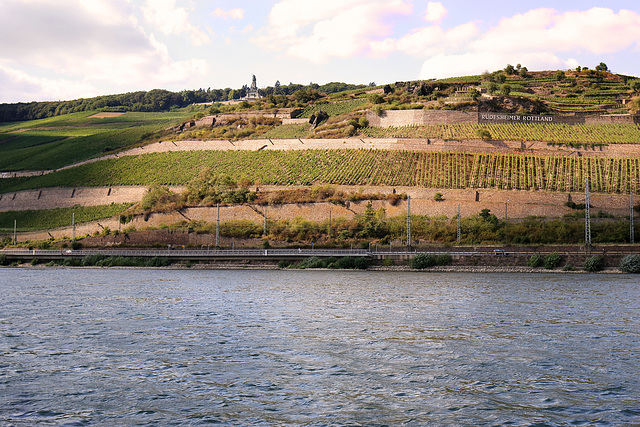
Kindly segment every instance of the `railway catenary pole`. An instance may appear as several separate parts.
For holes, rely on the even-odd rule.
[[[410,249],[411,245],[411,219],[410,200],[410,196],[408,196],[407,201],[407,248]]]
[[[634,215],[633,194],[633,189],[631,189],[630,194],[630,243],[633,244],[635,243],[635,239],[634,220]]]
[[[220,225],[220,210],[219,203],[217,203],[217,211],[216,230],[216,246],[219,247],[220,243],[220,235],[219,231]]]
[[[458,204],[457,224],[457,242],[460,243],[461,241],[461,219],[460,214],[461,216],[460,209],[460,204]]]
[[[589,185],[589,180],[587,177],[585,188],[585,250],[588,251],[591,249],[591,227],[590,208]]]

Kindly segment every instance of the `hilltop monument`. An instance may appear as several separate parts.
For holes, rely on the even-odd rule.
[[[247,92],[246,96],[242,98],[242,100],[251,101],[257,100],[261,98],[257,87],[256,76],[252,74],[252,81],[251,86]]]

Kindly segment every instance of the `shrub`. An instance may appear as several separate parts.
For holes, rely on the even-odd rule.
[[[282,260],[278,262],[278,267],[283,269],[291,266],[291,262],[287,260]]]
[[[354,259],[354,268],[356,269],[365,270],[369,267],[370,263],[370,259],[366,257],[359,257]]]
[[[410,259],[409,264],[411,268],[416,269],[425,269],[436,265],[436,257],[431,254],[419,254],[414,257]]]
[[[334,264],[333,262],[333,267],[339,269],[353,269],[355,266],[354,258],[350,257],[343,257],[338,259]]]
[[[544,267],[547,269],[552,269],[558,267],[562,261],[562,256],[557,252],[552,252],[545,257],[544,262]]]
[[[5,266],[9,264],[9,262],[7,258],[7,255],[3,253],[4,254],[0,254],[0,265],[1,265]]]
[[[443,253],[436,256],[436,265],[442,266],[451,264],[452,260],[452,259],[451,255],[447,253]]]
[[[590,272],[596,272],[601,271],[604,267],[604,258],[598,255],[594,255],[586,259],[583,267],[585,271]]]
[[[434,194],[434,201],[439,202],[444,200],[442,193],[438,192]]]
[[[640,255],[636,254],[631,254],[624,257],[621,261],[619,266],[620,270],[626,273],[640,273]]]
[[[92,255],[87,255],[83,257],[82,262],[82,266],[92,266],[99,265],[97,264],[107,258],[106,256],[97,254],[90,254]]]
[[[149,267],[164,267],[169,266],[171,262],[168,258],[162,257],[158,257],[156,256],[146,261],[145,265]]]
[[[574,271],[575,269],[575,268],[572,264],[568,263],[563,267],[562,271]]]
[[[40,242],[37,244],[37,248],[42,250],[46,250],[51,248],[51,242],[47,240],[45,241]]]
[[[306,260],[301,263],[301,268],[326,268],[327,264],[323,260],[316,256],[312,256]]]
[[[543,262],[541,257],[537,254],[533,254],[529,259],[527,264],[529,265],[527,266],[534,268],[538,267],[543,264],[541,263]]]

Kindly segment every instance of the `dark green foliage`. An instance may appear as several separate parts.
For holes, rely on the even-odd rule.
[[[359,257],[354,259],[354,268],[356,269],[365,270],[369,267],[370,263],[370,259],[366,257]]]
[[[594,255],[586,259],[583,267],[585,271],[590,272],[596,272],[601,271],[604,267],[605,261],[603,257],[598,255]]]
[[[620,270],[626,273],[640,273],[640,254],[631,254],[624,257],[621,261],[619,266]]]
[[[542,258],[537,254],[533,254],[529,259],[527,264],[528,264],[529,267],[535,268],[540,266],[543,262]]]
[[[424,269],[435,266],[442,266],[451,264],[452,258],[450,254],[446,253],[436,255],[432,254],[426,254],[422,253],[424,254],[419,254],[409,260],[409,266],[414,269]]]
[[[57,264],[64,266],[79,266],[83,265],[82,262],[82,260],[73,258],[66,258]]]
[[[96,254],[87,255],[81,260],[74,260],[70,258],[65,259],[66,265],[96,266],[101,267],[127,266],[134,267],[165,267],[170,265],[171,263],[169,259],[164,257],[155,257],[148,259],[140,257],[108,256]]]
[[[552,252],[545,257],[544,262],[544,267],[547,269],[553,269],[557,267],[561,264],[562,260],[562,256],[557,252]]]
[[[333,257],[325,258],[321,258],[314,256],[295,265],[295,268],[299,268],[303,269],[310,268],[321,268],[344,269],[367,269],[370,264],[370,260],[366,257],[342,257],[337,259]],[[292,264],[288,261],[280,261],[278,265],[281,268],[286,268]]]
[[[84,256],[81,262],[83,266],[94,266],[98,264],[100,262],[107,258],[105,255],[93,254],[89,255]]]
[[[452,258],[450,254],[446,253],[441,253],[443,254],[438,254],[436,257],[436,265],[442,266],[451,264],[452,262]]]
[[[5,266],[9,264],[9,261],[6,255],[7,254],[2,253],[1,255],[0,253],[0,265]]]
[[[351,269],[355,268],[355,265],[354,258],[350,257],[342,257],[337,260],[337,261],[333,263],[333,267],[331,268],[342,269]]]
[[[582,210],[586,209],[586,204],[584,203],[577,203],[570,201],[569,201],[565,203],[565,206],[575,210]]]
[[[157,257],[157,256],[150,259],[145,262],[145,265],[149,267],[166,267],[170,265],[171,263],[169,259],[167,258],[161,257]]]
[[[436,257],[431,254],[419,254],[414,257],[410,259],[409,264],[411,268],[418,269],[425,269],[436,265]]]

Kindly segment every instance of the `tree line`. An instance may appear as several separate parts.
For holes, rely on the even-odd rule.
[[[99,96],[66,101],[53,101],[0,104],[0,122],[9,122],[39,119],[71,113],[98,110],[121,112],[160,112],[178,109],[197,103],[211,103],[239,99],[247,95],[248,86],[244,85],[241,89],[210,89],[184,90],[177,93],[162,89],[155,89],[148,91],[139,91],[120,94]],[[334,82],[323,85],[311,83],[307,85],[296,84],[282,85],[278,82],[273,86],[258,90],[262,96],[277,95],[293,95],[297,92],[302,91],[308,92],[315,91],[326,93],[331,93],[362,88],[366,86]]]

